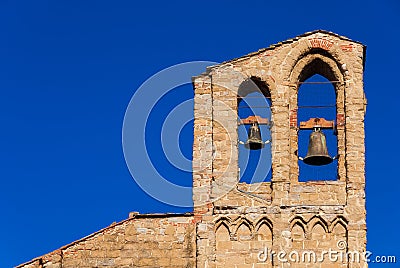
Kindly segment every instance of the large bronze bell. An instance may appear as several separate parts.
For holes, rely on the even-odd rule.
[[[324,134],[320,129],[321,128],[314,128],[313,132],[310,135],[308,148],[307,155],[304,157],[303,162],[309,165],[314,165],[318,166],[330,164],[333,160],[333,159],[328,153],[326,141],[326,138]]]
[[[260,128],[257,122],[253,122],[249,130],[248,135],[248,139],[245,144],[245,147],[252,150],[258,150],[263,148],[265,144],[261,139],[261,133]]]

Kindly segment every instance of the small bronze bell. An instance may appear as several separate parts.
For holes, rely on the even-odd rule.
[[[251,150],[258,150],[263,148],[265,144],[261,139],[261,135],[260,128],[257,122],[253,122],[249,130],[248,135],[248,139],[244,145],[245,145],[245,147]]]
[[[313,132],[310,135],[308,149],[307,154],[304,158],[303,161],[305,164],[318,166],[325,165],[332,163],[333,159],[331,156],[329,156],[327,147],[326,142],[326,138],[324,134],[320,129],[321,128],[314,128]]]

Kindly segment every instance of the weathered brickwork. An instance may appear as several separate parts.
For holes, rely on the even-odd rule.
[[[26,264],[18,267],[31,268],[64,268],[87,267],[193,267],[195,264],[195,227],[193,223],[193,216],[189,215],[133,215],[131,218],[117,224],[112,225],[100,231],[46,255],[38,258]]]
[[[322,31],[314,31],[285,41],[245,56],[208,68],[205,73],[193,78],[194,97],[193,190],[194,215],[138,215],[27,263],[18,267],[220,267],[368,267],[363,261],[349,262],[344,258],[332,262],[329,258],[319,259],[325,250],[340,250],[345,253],[366,251],[365,173],[364,120],[366,102],[363,87],[363,74],[365,58],[365,46],[333,33]],[[298,142],[297,93],[302,82],[315,74],[320,74],[332,82],[336,92],[336,99],[338,159],[338,179],[334,181],[318,181],[298,182],[299,170],[297,154]],[[250,93],[243,89],[243,84],[252,82],[271,98],[272,125],[271,129],[272,171],[272,181],[250,184],[239,182],[238,156],[238,98]],[[262,259],[272,251],[298,254],[310,250],[317,254],[317,262],[282,262],[275,257]]]
[[[212,167],[194,178],[194,185],[202,185],[201,179],[206,177],[207,190],[200,197],[194,188],[193,200],[200,210],[195,211],[198,229],[197,267],[367,267],[363,261],[347,263],[346,259],[333,262],[326,258],[322,262],[310,263],[285,263],[277,260],[261,262],[256,255],[265,247],[278,252],[313,250],[317,255],[330,249],[346,252],[364,252],[366,245],[365,180],[364,167],[364,131],[365,97],[363,91],[363,75],[365,47],[361,44],[329,32],[316,31],[272,46],[246,56],[211,67],[204,74],[194,78],[195,98],[195,120],[206,111],[211,112],[207,118],[213,122],[209,129],[195,133],[193,152],[196,165]],[[332,82],[336,92],[337,135],[338,147],[338,179],[334,181],[318,181],[298,182],[299,170],[297,154],[298,142],[297,93],[302,82],[315,74],[320,74]],[[238,156],[237,103],[234,98],[243,97],[240,86],[250,80],[259,86],[261,81],[269,92],[272,104],[272,177],[271,181],[255,184],[239,183]],[[203,149],[204,138],[212,139],[213,159],[196,157]],[[208,106],[196,101],[204,96],[211,99]],[[212,205],[204,205],[202,200],[210,200]],[[260,230],[261,221],[266,223]]]

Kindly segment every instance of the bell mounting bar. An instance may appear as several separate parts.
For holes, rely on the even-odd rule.
[[[259,116],[250,116],[244,119],[239,120],[238,125],[252,124],[256,122],[260,125],[271,125],[271,123],[269,119],[268,118],[264,118]]]
[[[314,128],[327,129],[333,129],[335,128],[335,124],[334,120],[330,121],[327,120],[323,118],[310,118],[308,121],[304,121],[300,122],[300,124],[299,129],[306,130],[313,130]]]

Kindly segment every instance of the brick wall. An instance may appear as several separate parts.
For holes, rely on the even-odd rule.
[[[32,268],[65,268],[88,267],[193,267],[195,264],[195,227],[192,216],[180,215],[173,216],[161,215],[137,215],[136,217],[111,226],[44,256],[40,257],[17,267]]]
[[[212,67],[204,74],[194,78],[195,98],[195,123],[207,110],[207,117],[211,124],[201,132],[195,132],[193,150],[193,160],[196,165],[209,167],[204,173],[200,171],[193,176],[194,187],[193,198],[199,209],[194,208],[198,228],[197,251],[197,267],[255,267],[260,266],[289,267],[288,263],[278,262],[260,263],[255,255],[265,246],[275,251],[312,250],[320,253],[330,248],[340,250],[337,243],[345,244],[344,252],[363,251],[366,245],[364,131],[365,97],[363,91],[364,46],[347,38],[323,31],[316,31],[277,44],[248,55]],[[338,151],[338,180],[298,182],[299,170],[296,152],[298,148],[297,125],[297,93],[300,83],[314,74],[319,74],[332,81],[336,92],[336,104],[339,121],[337,127]],[[238,164],[237,99],[242,84],[251,80],[266,87],[271,97],[273,125],[271,129],[272,141],[272,182],[253,184],[239,183]],[[344,260],[333,263],[325,262],[309,264],[310,267],[366,267],[365,263],[348,263]],[[205,140],[212,151],[207,158],[197,157],[203,149],[202,145]],[[196,185],[207,185],[207,191],[198,192]],[[268,222],[267,227],[259,229],[260,221]],[[306,264],[292,264],[290,267],[305,267]],[[207,205],[203,204],[204,199],[211,202]],[[209,100],[200,102],[205,98]]]

